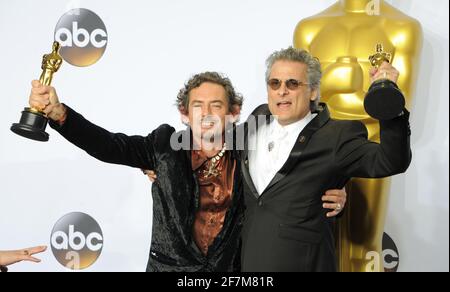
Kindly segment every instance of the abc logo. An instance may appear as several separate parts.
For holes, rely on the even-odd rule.
[[[399,268],[400,260],[399,251],[393,239],[386,233],[385,234],[384,232],[382,241],[383,253],[384,271],[387,272],[397,272],[398,268]]]
[[[105,52],[108,40],[106,28],[103,22],[97,14],[87,9],[81,8],[77,8],[69,11],[61,17],[55,29],[55,40],[61,44],[61,48],[60,53],[64,60],[73,65],[81,67],[92,65],[98,61]]]
[[[384,272],[397,272],[400,262],[400,258],[398,249],[395,243],[391,237],[386,233],[384,232],[382,242],[382,252],[381,254],[375,251],[370,251],[366,253],[366,259],[368,262],[365,271],[368,272],[380,272],[382,267],[384,270]]]
[[[75,270],[82,270],[92,265],[97,260],[101,253],[103,245],[103,235],[99,224],[90,216],[86,214],[78,212],[74,212],[63,216],[55,225],[52,231],[51,238],[51,245],[53,254],[59,263],[65,267]]]

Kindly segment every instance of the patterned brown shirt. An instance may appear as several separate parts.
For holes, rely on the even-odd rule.
[[[205,177],[204,171],[209,169],[209,165],[213,162],[200,151],[192,151],[191,160],[192,158],[192,167],[196,174],[199,182],[200,190],[200,206],[196,213],[193,233],[195,242],[203,254],[206,255],[208,250],[223,227],[226,213],[232,202],[232,198],[234,174],[236,162],[231,159],[231,154],[228,150],[215,168],[220,172],[217,177],[213,176]]]

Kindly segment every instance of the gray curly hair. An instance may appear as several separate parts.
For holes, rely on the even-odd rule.
[[[189,80],[179,92],[177,96],[176,103],[179,110],[184,113],[188,113],[189,103],[189,95],[192,90],[201,86],[203,83],[208,82],[220,85],[224,88],[228,98],[229,110],[231,113],[237,105],[241,109],[243,102],[243,96],[239,93],[236,92],[229,78],[220,73],[216,72],[204,72],[195,75],[189,79]]]
[[[291,47],[277,51],[276,51],[270,55],[266,61],[266,82],[268,82],[271,74],[271,69],[275,62],[280,61],[291,61],[303,63],[307,66],[307,75],[309,86],[311,90],[317,90],[318,95],[315,101],[311,103],[311,109],[314,110],[318,106],[320,99],[320,86],[322,75],[321,65],[319,59],[313,56],[307,51],[303,49],[298,49]]]

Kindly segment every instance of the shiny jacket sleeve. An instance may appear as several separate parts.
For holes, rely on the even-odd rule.
[[[69,141],[78,147],[84,150],[90,155],[104,162],[124,165],[144,169],[154,169],[155,163],[154,147],[155,131],[146,137],[140,136],[130,136],[120,133],[112,133],[90,122],[81,115],[66,105],[67,111],[67,117],[63,125],[50,121],[50,126],[58,132]]]
[[[376,143],[372,142],[367,139],[368,135],[366,127],[360,121],[348,121],[343,129],[338,143],[337,143],[335,160],[338,170],[349,177],[376,178],[386,177],[405,172],[409,166],[412,158],[412,154],[410,146],[410,136],[409,113],[405,110],[404,114],[392,120],[384,121],[380,121],[380,143]]]

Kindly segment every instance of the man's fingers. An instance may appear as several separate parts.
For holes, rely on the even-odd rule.
[[[36,101],[30,101],[30,103],[31,107],[36,108],[40,110],[44,110],[47,106],[47,103],[46,102],[38,101],[34,100]]]
[[[322,201],[327,202],[336,202],[337,198],[336,196],[327,195],[322,197]]]
[[[339,196],[341,194],[342,190],[332,189],[334,190],[329,190],[325,192],[325,195],[330,196]]]
[[[55,106],[53,105],[49,105],[47,106],[43,106],[45,107],[40,109],[47,115],[49,115],[53,110]]]
[[[327,202],[332,202],[336,203],[339,202],[344,201],[342,197],[337,195],[333,195],[329,196],[327,195],[322,197],[322,201]]]
[[[37,263],[39,263],[41,260],[32,256],[32,255],[44,252],[47,248],[47,246],[35,246],[37,247],[32,247],[25,249],[19,250],[14,253],[16,253],[16,257],[18,261],[29,261]]]
[[[30,104],[31,106],[36,108],[43,109],[50,104],[50,98],[49,94],[40,95],[36,94],[31,94],[30,99]]]
[[[327,203],[323,204],[323,206],[324,209],[329,209],[334,211],[332,211],[328,212],[326,216],[329,217],[333,217],[338,215],[342,210],[342,205],[340,204],[330,203]]]
[[[373,76],[371,77],[375,80],[384,79],[382,78],[387,78],[388,72],[384,70],[378,70],[376,74]]]
[[[35,94],[31,93],[30,99],[37,100],[35,101],[40,101],[45,103],[49,103],[50,101],[50,95],[48,93],[44,94]]]
[[[33,247],[26,249],[30,255],[32,255],[44,252],[47,248],[47,246],[35,246],[37,247]]]
[[[57,102],[57,96],[56,91],[54,87],[50,87],[48,88],[49,92],[50,101],[53,102]],[[56,101],[55,99],[56,97]]]
[[[41,102],[35,101],[30,101],[30,103],[29,103],[31,107],[41,110],[44,110],[46,108],[46,104]]]
[[[41,262],[41,260],[31,256],[25,256],[21,259],[24,261],[29,261],[37,263]]]
[[[376,68],[372,68],[370,71],[370,75],[373,82],[374,81],[382,79],[388,79],[396,83],[399,77],[399,71],[388,62],[383,62],[378,69],[374,70]]]
[[[156,179],[157,177],[156,172],[149,170],[147,172],[146,170],[146,175],[150,178]]]
[[[379,69],[390,69],[394,67],[389,63],[390,62],[385,61],[379,66]]]
[[[40,82],[39,80],[32,80],[31,84],[33,88],[38,88],[43,86]]]
[[[373,77],[373,80],[386,79],[388,79],[396,83],[398,79],[399,75],[398,71],[394,70],[379,70],[377,74]]]
[[[32,93],[34,94],[41,95],[49,92],[49,89],[46,87],[44,86],[40,86],[42,87],[33,87],[31,90]]]
[[[340,212],[334,211],[330,212],[328,212],[326,216],[329,217],[333,217],[337,216]]]
[[[156,174],[150,175],[152,174],[148,174],[148,176],[151,182],[154,183],[155,182],[157,178]]]
[[[149,179],[152,183],[156,181],[157,177],[156,173],[152,170],[146,170],[142,169],[143,173],[148,176]]]
[[[44,95],[36,97],[39,100],[45,105],[49,105],[50,103],[50,98],[49,94],[44,94]]]
[[[340,204],[334,203],[324,203],[323,206],[323,208],[328,209],[335,209],[333,210],[340,209],[342,206]]]

